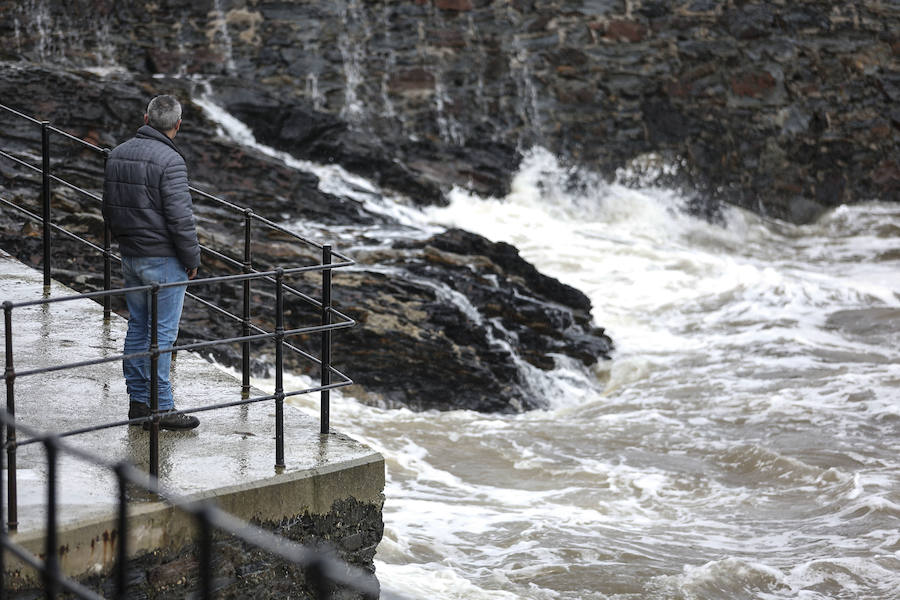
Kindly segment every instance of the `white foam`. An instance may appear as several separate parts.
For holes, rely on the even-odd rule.
[[[725,225],[710,224],[682,214],[683,199],[673,192],[654,188],[630,189],[566,167],[538,149],[526,158],[507,198],[484,198],[454,189],[449,207],[409,213],[407,223],[421,231],[456,225],[517,246],[539,269],[585,291],[593,301],[595,322],[607,328],[617,346],[613,361],[588,368],[561,356],[552,371],[521,367],[534,392],[548,400],[549,408],[516,415],[482,415],[463,410],[419,413],[366,406],[338,392],[332,394],[332,426],[374,446],[387,460],[385,539],[377,555],[379,576],[386,591],[439,599],[468,597],[575,598],[631,597],[658,600],[678,597],[824,598],[830,595],[880,600],[899,587],[896,421],[899,415],[900,349],[826,326],[827,316],[838,311],[898,306],[900,262],[890,259],[896,240],[875,232],[900,225],[900,209],[876,203],[835,209],[816,224],[800,227],[764,219],[737,209],[724,210]],[[486,322],[466,298],[440,286],[438,292],[476,323]],[[359,201],[390,203],[375,187],[369,186]],[[316,399],[298,398],[296,404],[317,415]],[[634,571],[649,574],[635,582]]]
[[[405,226],[429,229],[427,224],[419,211],[397,196],[384,193],[378,186],[365,178],[349,172],[339,165],[324,165],[310,161],[297,159],[287,152],[277,150],[267,145],[258,142],[248,126],[215,103],[208,93],[195,99],[194,103],[201,107],[208,118],[217,124],[217,135],[226,137],[246,147],[283,162],[287,166],[306,172],[315,174],[319,179],[319,189],[323,192],[352,199],[362,203],[370,212],[387,216]]]

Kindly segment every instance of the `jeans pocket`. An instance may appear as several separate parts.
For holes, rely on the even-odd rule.
[[[141,257],[139,271],[142,279],[147,285],[154,282],[161,283],[165,283],[167,279],[167,257]]]

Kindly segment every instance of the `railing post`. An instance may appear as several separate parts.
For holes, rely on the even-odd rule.
[[[55,598],[59,587],[60,575],[58,549],[56,482],[57,463],[58,453],[57,441],[55,437],[50,437],[44,441],[47,457],[47,513],[45,537],[44,584],[47,599]]]
[[[329,581],[324,572],[324,568],[322,560],[317,556],[304,571],[304,576],[307,584],[316,600],[327,600],[332,597],[332,590]]]
[[[213,598],[212,591],[212,581],[213,577],[212,568],[212,539],[209,509],[204,505],[198,511],[196,515],[198,530],[198,540],[197,544],[199,548],[198,565],[200,584],[199,597],[205,600],[210,600]]]
[[[251,238],[252,210],[248,208],[244,212],[244,252],[243,273],[248,274],[252,272]],[[241,395],[242,399],[248,399],[250,395],[250,342],[245,340],[242,344],[242,384]],[[246,337],[250,335],[251,315],[251,281],[247,278],[243,283],[243,307],[242,336]]]
[[[284,317],[283,280],[283,269],[279,267],[276,271],[276,314],[275,339],[276,343],[275,352],[275,397],[276,419],[276,459],[275,466],[277,470],[285,467],[284,452],[284,434],[283,411],[284,397],[283,374]]]
[[[17,488],[16,455],[15,403],[14,390],[15,373],[13,359],[12,326],[12,303],[8,301],[3,303],[5,327],[5,350],[6,354],[5,363],[6,395],[6,412],[9,420],[6,429],[5,443],[8,457],[7,462],[7,487],[8,509],[7,517],[8,527],[11,532],[17,530]]]
[[[50,191],[50,155],[49,128],[51,124],[47,121],[41,121],[42,154],[42,189],[43,225],[43,275],[44,293],[49,295],[51,276],[51,214]]]
[[[108,225],[104,224],[104,291],[109,291],[111,288],[111,232]],[[109,322],[111,318],[111,295],[106,295],[103,299],[103,307],[104,321]]]
[[[111,232],[109,227],[104,220],[104,290],[108,292],[111,288]],[[104,320],[108,322],[111,317],[111,295],[106,295],[103,300],[104,314]],[[110,152],[110,148],[104,148],[103,152],[104,158],[104,171]]]
[[[128,533],[127,510],[128,505],[126,471],[128,464],[120,461],[114,468],[117,477],[118,491],[118,521],[117,564],[115,573],[116,587],[116,599],[126,600],[127,585]]]
[[[324,330],[321,336],[321,385],[325,387],[331,384],[331,370],[330,372],[332,334],[331,330]],[[322,303],[321,324],[325,326],[331,323],[331,292],[332,270],[327,268],[322,271]],[[320,431],[323,435],[330,432],[330,389],[323,389],[320,394]],[[323,265],[329,265],[332,261],[332,245],[323,245]]]
[[[152,415],[150,430],[150,444],[149,451],[150,475],[154,478],[158,477],[159,436],[158,373],[159,348],[158,343],[158,307],[159,283],[153,283],[151,287],[151,333],[149,350],[150,356],[149,366],[150,386],[150,407]]]
[[[8,542],[8,534],[6,525],[3,519],[4,510],[3,509],[3,495],[0,491],[0,600],[7,600],[9,595],[6,586],[5,578],[6,568],[5,556],[6,554],[5,550]],[[3,453],[0,450],[0,472],[2,472],[4,467]]]

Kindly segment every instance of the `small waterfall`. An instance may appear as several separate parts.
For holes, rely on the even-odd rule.
[[[469,297],[459,292],[446,283],[416,275],[402,268],[394,267],[374,266],[369,269],[413,282],[433,290],[441,302],[454,306],[483,331],[490,348],[504,351],[516,367],[519,383],[530,396],[552,400],[557,399],[562,395],[562,391],[556,383],[553,372],[545,372],[527,362],[520,354],[514,344],[519,344],[518,335],[504,326],[502,318],[496,317],[487,319],[472,302]],[[510,399],[511,406],[518,410],[523,410],[523,406],[515,399]]]
[[[480,65],[486,64],[487,57],[482,45],[480,36],[471,13],[468,17],[465,39],[466,47],[468,51],[477,53],[477,59]],[[487,120],[489,113],[489,109],[487,99],[485,94],[484,73],[482,68],[478,68],[475,85],[475,99],[481,120]]]
[[[177,76],[182,77],[187,76],[187,65],[184,59],[185,55],[187,54],[185,44],[180,34],[177,41],[177,52],[179,59],[178,69],[177,72]]]
[[[43,2],[39,2],[36,7],[33,2],[29,2],[29,9],[26,11],[33,16],[33,23],[38,36],[36,47],[37,52],[40,62],[46,62],[50,53],[51,43],[50,35],[48,32],[53,30],[51,19],[50,15],[46,6]]]
[[[366,41],[372,36],[362,8],[358,0],[349,0],[342,11],[341,16],[343,27],[338,43],[342,58],[345,80],[345,100],[340,116],[352,124],[358,126],[365,122],[367,116],[364,103],[360,95],[360,89],[363,83],[363,62],[366,55]]]
[[[442,74],[439,70],[435,75],[435,100],[438,126],[440,137],[444,142],[459,145],[463,145],[465,141],[462,124],[451,114],[446,109],[447,105],[452,102],[444,83]]]
[[[211,38],[218,35],[225,61],[225,70],[228,75],[234,75],[236,72],[236,66],[234,61],[232,40],[228,30],[227,17],[221,6],[221,0],[214,0],[214,17],[211,21],[213,28]]]
[[[392,38],[390,29],[391,17],[391,7],[387,5],[382,10],[380,28],[384,37],[381,46],[388,48],[380,81],[380,90],[381,98],[384,109],[384,116],[390,120],[394,120],[398,117],[396,109],[390,95],[390,75],[396,71],[396,53],[393,47]],[[405,134],[405,123],[400,123],[403,125]]]
[[[121,69],[115,58],[116,50],[111,37],[109,19],[96,14],[75,18],[62,14],[54,15],[45,1],[30,0],[16,7],[13,19],[13,42],[18,53],[27,58],[43,63],[51,63],[70,68],[82,69],[102,74]]]
[[[443,63],[443,57],[439,56],[433,70],[435,82],[434,95],[435,113],[439,136],[445,143],[459,145],[464,143],[463,125],[453,115],[451,111],[453,105],[453,101],[448,91],[446,83],[445,67]],[[429,19],[436,31],[443,31],[448,29],[447,25],[440,10],[433,6],[429,13]]]
[[[318,41],[312,40],[307,40],[303,45],[304,54],[309,58],[309,69],[304,78],[304,96],[311,105],[314,110],[321,111],[326,109],[327,105],[327,99],[321,89],[320,84],[320,78],[322,75],[321,65],[324,60],[316,60],[312,57],[318,59],[323,56]]]
[[[16,51],[17,53],[21,53],[21,42],[20,23],[18,17],[14,17],[14,40]]]
[[[339,45],[343,61],[345,80],[345,102],[339,115],[354,124],[358,124],[364,119],[364,107],[358,95],[358,89],[362,81],[360,66],[359,47],[354,47],[348,36],[342,34]]]
[[[382,74],[380,87],[382,102],[384,106],[384,116],[389,119],[394,119],[398,117],[397,112],[393,102],[390,97],[389,92],[389,84],[390,74],[394,72],[396,65],[396,58],[394,50],[390,49],[388,53],[384,70]]]
[[[108,19],[104,19],[97,28],[95,32],[96,38],[96,44],[95,57],[98,65],[107,65],[115,67],[119,65],[116,60],[116,50],[110,34],[110,25]]]
[[[542,119],[539,104],[539,96],[532,72],[531,57],[518,35],[514,35],[512,44],[513,52],[510,58],[510,72],[516,84],[516,109],[526,128],[530,129],[531,139],[523,139],[523,133],[519,134],[519,143],[520,149],[526,149],[523,144],[527,142],[528,147],[535,145],[541,145],[544,140]]]
[[[310,101],[312,103],[313,109],[319,111],[323,109],[325,105],[325,99],[320,90],[318,83],[318,74],[314,72],[311,72],[306,75],[305,88],[305,95]]]

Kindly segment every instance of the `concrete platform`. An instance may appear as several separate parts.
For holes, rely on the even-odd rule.
[[[272,523],[301,513],[327,514],[335,501],[350,497],[380,504],[384,483],[384,460],[377,452],[339,433],[320,435],[318,421],[285,403],[285,470],[279,473],[275,470],[274,403],[263,403],[199,413],[200,427],[190,432],[160,432],[160,484],[177,494],[193,499],[215,498],[219,505],[240,518]],[[100,365],[15,379],[16,421],[46,431],[59,432],[127,418],[127,397],[119,360]],[[104,324],[101,305],[87,299],[13,310],[13,353],[16,371],[121,354],[127,322],[116,315]],[[115,479],[107,469],[64,455],[58,467],[60,557],[66,573],[76,576],[109,568],[115,555],[113,546],[117,500]],[[17,453],[18,529],[10,537],[38,554],[43,554],[47,465],[43,446],[36,444],[21,447]],[[172,382],[178,407],[184,409],[240,399],[240,382],[196,355],[181,352],[174,362]],[[148,495],[134,493],[129,511],[130,525],[129,550],[140,553],[191,539],[192,529],[184,514]],[[141,428],[124,426],[66,438],[67,443],[112,459],[128,459],[143,470],[148,470],[149,434]],[[0,302],[39,299],[43,294],[42,275],[0,251]],[[76,293],[54,281],[50,294],[53,298]],[[6,505],[7,471],[3,470],[4,509]],[[17,574],[23,580],[31,579],[26,570]],[[250,396],[263,396],[263,391],[252,390]],[[0,354],[5,361],[5,349],[0,344]]]

